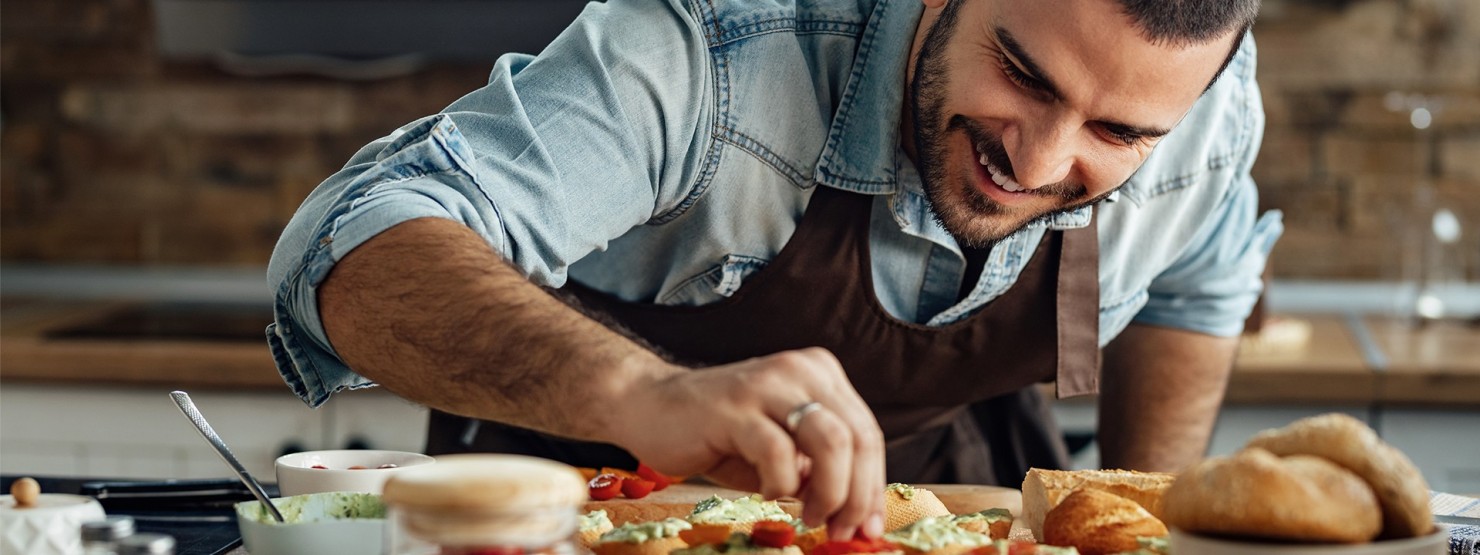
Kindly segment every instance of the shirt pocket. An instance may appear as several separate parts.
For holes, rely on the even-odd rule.
[[[721,262],[701,273],[686,279],[670,291],[659,296],[657,300],[658,304],[674,306],[699,306],[715,302],[732,296],[744,284],[745,280],[762,270],[769,263],[767,259],[753,256],[730,254],[724,256]]]

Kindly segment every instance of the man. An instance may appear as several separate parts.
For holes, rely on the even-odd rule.
[[[667,473],[703,473],[723,483],[803,499],[808,523],[827,522],[834,537],[881,534],[883,481],[1014,482],[1030,466],[1063,465],[1064,449],[1033,383],[1056,380],[1060,397],[1101,392],[1100,440],[1105,466],[1169,471],[1195,458],[1204,450],[1243,320],[1258,292],[1258,276],[1280,225],[1275,217],[1255,223],[1255,190],[1248,175],[1263,127],[1248,29],[1258,0],[1140,2],[1132,0],[914,0],[755,2],[737,0],[615,0],[593,5],[539,56],[503,56],[485,87],[365,148],[307,199],[278,245],[269,274],[279,306],[268,336],[288,385],[315,407],[337,390],[378,384],[434,409],[428,451],[490,450],[533,454],[593,467],[634,456]]]

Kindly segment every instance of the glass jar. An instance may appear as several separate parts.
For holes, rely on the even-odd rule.
[[[392,555],[577,555],[590,554],[574,539],[579,526],[579,509],[588,498],[588,488],[582,475],[572,467],[549,460],[517,455],[472,454],[437,457],[437,463],[408,468],[394,474],[384,485],[383,498],[388,510],[387,544]]]

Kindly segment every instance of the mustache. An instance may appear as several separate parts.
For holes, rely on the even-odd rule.
[[[955,115],[948,120],[946,127],[947,131],[960,130],[967,134],[973,147],[981,146],[989,162],[1006,176],[1016,180],[1011,160],[1000,137],[965,116]],[[1066,200],[1080,199],[1089,193],[1083,184],[1076,181],[1065,180],[1027,191],[1031,194],[1045,196],[1056,197]]]

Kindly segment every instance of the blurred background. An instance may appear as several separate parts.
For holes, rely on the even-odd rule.
[[[0,15],[0,360],[0,472],[131,477],[221,477],[226,471],[165,398],[169,389],[187,389],[253,471],[271,476],[271,459],[285,452],[346,446],[420,450],[425,414],[416,407],[376,390],[338,396],[323,409],[308,410],[281,385],[262,338],[272,302],[263,275],[274,241],[302,199],[362,145],[481,86],[499,53],[536,52],[579,12],[584,3],[559,0],[5,0]],[[1264,208],[1284,210],[1286,231],[1271,257],[1269,293],[1249,332],[1212,451],[1230,452],[1255,430],[1318,412],[1337,409],[1362,417],[1418,460],[1435,488],[1480,494],[1480,285],[1480,4],[1473,0],[1267,0],[1255,31],[1268,126],[1255,172]],[[1060,417],[1081,450],[1077,464],[1095,465],[1092,400],[1063,403]]]

